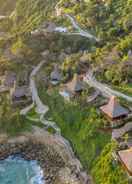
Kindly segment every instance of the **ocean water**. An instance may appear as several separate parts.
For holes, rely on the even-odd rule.
[[[1,160],[0,163],[0,184],[43,184],[45,183],[44,180],[43,172],[37,162],[38,161],[27,161],[22,158],[18,156],[11,156],[4,160]]]

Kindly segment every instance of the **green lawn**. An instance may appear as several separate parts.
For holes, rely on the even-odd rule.
[[[113,160],[112,153],[114,148],[111,142],[111,136],[110,134],[99,131],[99,127],[100,128],[104,122],[104,120],[97,111],[97,109],[90,104],[85,106],[80,104],[74,103],[65,103],[63,99],[58,94],[57,90],[53,90],[50,96],[45,92],[47,90],[40,91],[41,98],[45,104],[46,104],[50,107],[50,111],[48,113],[46,117],[56,122],[59,126],[61,128],[62,134],[66,139],[68,139],[73,147],[77,157],[78,157],[86,170],[91,173],[94,179],[96,184],[117,184],[117,180],[121,184],[128,184],[128,181],[126,177],[125,173],[118,163],[113,165]]]
[[[115,89],[126,94],[127,95],[132,96],[132,84],[123,84],[119,86],[114,86],[114,90]]]
[[[69,140],[73,146],[75,152],[83,164],[85,168],[89,170],[92,166],[93,160],[99,155],[101,151],[104,147],[110,140],[110,135],[102,133],[99,132],[98,129],[104,121],[97,112],[96,109],[90,106],[85,106],[85,107],[76,103],[65,103],[63,99],[57,93],[57,91],[53,91],[51,96],[50,96],[46,93],[44,91],[40,91],[41,97],[42,100],[43,98],[43,102],[49,106],[50,110],[47,115],[47,118],[49,118],[56,122],[59,126],[61,128],[62,134],[65,138]]]

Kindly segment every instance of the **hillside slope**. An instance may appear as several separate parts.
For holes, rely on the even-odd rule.
[[[18,0],[11,5],[10,10],[9,8],[11,1],[7,0],[5,1],[1,0],[2,6],[0,10],[1,15],[5,11],[9,14],[13,12],[8,21],[2,21],[0,24],[0,30],[5,31],[5,35],[0,37],[0,73],[3,74],[7,70],[13,70],[19,77],[24,69],[31,73],[32,68],[38,64],[42,60],[46,58],[41,55],[47,53],[47,65],[42,70],[36,81],[38,82],[39,94],[45,104],[49,106],[50,111],[47,115],[48,118],[56,122],[61,129],[63,134],[72,144],[76,153],[87,171],[91,172],[96,184],[128,184],[129,181],[120,165],[113,163],[112,153],[116,150],[116,146],[111,142],[111,138],[109,132],[102,131],[102,126],[108,122],[98,111],[100,104],[104,103],[104,98],[99,96],[95,102],[87,103],[87,97],[93,93],[94,89],[88,86],[87,90],[71,104],[67,104],[58,94],[59,87],[53,87],[46,83],[54,64],[58,64],[62,71],[63,77],[62,84],[64,84],[72,78],[75,73],[83,74],[89,70],[93,72],[95,77],[101,82],[108,84],[113,88],[132,96],[132,21],[132,0],[105,0],[107,1],[99,0],[60,0]],[[1,121],[0,126],[3,131],[16,133],[20,129],[25,130],[24,125],[29,128],[32,124],[21,119],[18,113],[14,113],[11,121],[8,115],[13,114],[13,110],[7,102],[6,95],[1,97],[3,101],[1,107],[3,113],[0,114]],[[48,25],[61,28],[66,28],[71,33],[73,32],[78,33],[65,14],[72,16],[75,20],[80,28],[99,38],[99,42],[81,36],[77,34],[75,35],[51,31],[47,31]],[[61,12],[61,16],[56,16],[56,11],[55,7],[58,2],[58,8]],[[38,29],[40,32],[37,36],[30,33]],[[36,117],[34,110],[28,114]],[[129,105],[125,102],[121,101],[125,105]],[[9,106],[8,110],[5,106]],[[23,126],[21,122],[25,123]]]

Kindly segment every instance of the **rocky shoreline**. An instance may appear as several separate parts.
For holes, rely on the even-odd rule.
[[[37,145],[30,141],[27,141],[27,142],[19,144],[20,143],[14,143],[0,144],[0,160],[1,160],[5,159],[11,155],[15,155],[18,154],[23,158],[26,160],[37,160],[42,169],[44,173],[44,177],[45,181],[46,184],[50,184],[55,182],[57,175],[58,171],[59,173],[60,168],[64,168],[65,166],[65,164],[61,158],[58,153],[55,152],[52,148],[41,144],[37,144]]]
[[[69,157],[65,150],[64,150],[63,146],[56,143],[56,145],[54,141],[56,141],[54,136],[49,134],[49,133],[44,130],[36,128],[35,127],[35,131],[26,133],[23,134],[13,138],[9,137],[6,135],[0,135],[0,160],[1,160],[5,159],[11,155],[15,155],[17,154],[24,158],[26,160],[37,160],[44,173],[45,184],[90,184],[91,182],[89,177],[85,183],[84,179],[86,177],[81,175],[83,175],[83,169],[81,172],[78,167],[77,169],[72,159],[69,159]]]

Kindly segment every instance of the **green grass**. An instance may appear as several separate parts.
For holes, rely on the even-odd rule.
[[[114,159],[112,155],[113,151],[115,151],[117,145],[113,142],[114,143],[109,143],[104,149],[99,157],[95,160],[94,165],[92,171],[93,177],[94,175],[94,179],[96,183],[97,184],[118,184],[116,183],[123,184],[129,184],[128,179],[125,172],[122,168],[120,164],[116,161],[114,161]]]
[[[27,116],[28,116],[34,119],[39,119],[39,115],[35,112],[35,108],[34,108],[28,112]]]
[[[121,92],[126,94],[127,95],[132,96],[132,84],[123,84],[119,86],[114,86],[114,90],[115,89]]]
[[[2,120],[0,122],[0,132],[5,133],[6,133],[11,136],[15,136],[21,133],[22,132],[26,131],[30,131],[32,127],[32,124],[28,121],[24,118],[26,117],[21,117],[18,115],[13,115],[15,116],[11,118],[7,120],[8,119]]]
[[[49,118],[57,123],[57,125],[61,128],[62,134],[64,137],[70,141],[72,145],[77,156],[78,156],[82,163],[84,167],[88,170],[92,167],[92,164],[95,158],[99,155],[101,151],[104,147],[109,141],[110,139],[110,135],[102,133],[99,132],[98,129],[101,125],[103,122],[103,120],[97,112],[96,109],[89,106],[82,107],[82,106],[76,103],[65,103],[63,99],[58,95],[56,91],[53,91],[52,95],[50,96],[46,94],[48,93],[42,92],[40,90],[41,97],[45,103],[49,106],[50,110],[47,115],[47,118]]]
[[[117,182],[121,184],[128,184],[128,181],[123,170],[118,163],[114,164],[113,160],[112,153],[115,147],[111,142],[111,135],[99,131],[99,128],[104,124],[104,119],[98,113],[96,108],[91,105],[93,104],[82,106],[82,103],[65,103],[63,99],[58,95],[58,91],[53,89],[53,90],[50,96],[45,92],[39,91],[42,99],[44,103],[45,103],[50,107],[50,111],[48,112],[47,117],[56,122],[59,127],[61,128],[62,134],[66,139],[68,139],[71,144],[72,145],[76,155],[79,159],[83,165],[86,170],[91,173],[96,184],[116,184]]]

